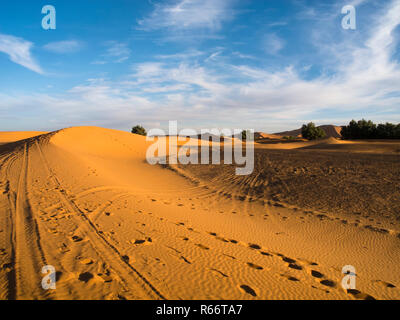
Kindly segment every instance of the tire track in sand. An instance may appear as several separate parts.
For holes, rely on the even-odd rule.
[[[147,279],[125,259],[123,254],[120,253],[118,249],[109,242],[104,236],[100,234],[93,222],[80,210],[73,200],[68,199],[67,195],[63,192],[59,191],[59,196],[62,202],[70,212],[76,213],[72,216],[76,221],[80,232],[89,239],[95,251],[103,258],[107,261],[109,266],[116,271],[122,282],[124,282],[130,290],[140,287],[146,294],[147,298],[154,299],[166,299],[160,292],[159,290],[152,285],[148,279]],[[40,144],[36,139],[35,142],[39,155],[44,167],[49,174],[58,190],[64,190],[63,189],[59,181],[55,175],[51,170],[47,162],[41,149]]]
[[[10,286],[9,290],[10,298],[17,299],[43,299],[47,298],[49,293],[43,290],[41,285],[42,277],[41,270],[43,266],[47,265],[40,241],[40,236],[37,223],[28,198],[28,181],[29,167],[28,142],[25,142],[23,149],[22,162],[16,192],[9,192],[9,197],[11,212],[10,220],[12,224],[12,254],[10,266],[11,270],[9,280]],[[11,288],[14,284],[15,288]]]

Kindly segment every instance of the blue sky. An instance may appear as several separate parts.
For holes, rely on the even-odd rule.
[[[179,128],[249,128],[270,132],[296,128],[309,120],[321,124],[345,124],[352,119],[368,118],[378,122],[400,122],[400,0],[350,0],[346,1],[266,0],[83,0],[79,2],[63,0],[44,1],[16,0],[1,3],[0,18],[0,130],[52,130],[70,126],[93,125],[125,130],[139,123],[148,128],[167,127],[168,120],[178,120]],[[347,4],[356,7],[357,30],[343,30],[341,8]],[[56,30],[43,30],[41,7],[50,4],[56,8]]]

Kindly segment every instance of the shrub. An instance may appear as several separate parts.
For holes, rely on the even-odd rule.
[[[304,124],[302,127],[301,134],[302,132],[302,137],[309,140],[313,140],[321,138],[324,138],[326,135],[325,130],[324,132],[321,128],[314,126],[316,125],[312,122],[311,122],[306,125]]]
[[[147,134],[145,129],[143,129],[145,128],[139,125],[135,125],[137,126],[133,127],[131,132],[135,134],[146,136],[146,134]]]

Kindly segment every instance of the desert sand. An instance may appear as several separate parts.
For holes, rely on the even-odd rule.
[[[399,183],[400,175],[399,142],[344,142],[331,138],[316,142],[297,142],[266,144],[255,144],[255,170],[251,176],[235,176],[232,165],[149,165],[144,158],[149,143],[144,137],[121,131],[92,127],[76,127],[48,133],[0,134],[0,141],[11,142],[0,145],[0,299],[372,299],[400,299],[400,229],[399,224],[400,196]],[[42,269],[44,265],[53,265],[57,271],[57,290],[42,290]],[[344,265],[354,265],[357,275],[357,290],[348,292],[341,287]]]
[[[0,145],[25,139],[47,133],[48,132],[36,131],[10,131],[8,132],[0,132]]]

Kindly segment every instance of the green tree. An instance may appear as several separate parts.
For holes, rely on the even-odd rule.
[[[241,140],[244,141],[247,139],[247,131],[245,130],[244,129],[241,133]]]
[[[395,129],[395,137],[396,139],[400,139],[400,124],[397,124],[396,128]]]
[[[313,140],[321,138],[324,138],[326,135],[325,131],[318,127],[317,128],[313,122],[311,122],[306,125],[305,123],[302,127],[301,134],[302,132],[302,137],[309,140]]]
[[[378,124],[377,129],[377,138],[384,139],[391,139],[396,138],[396,125],[395,125],[391,123],[388,123],[384,124]]]
[[[139,125],[135,125],[137,126],[133,127],[131,132],[134,134],[136,134],[146,136],[147,133],[146,132],[145,128]]]

